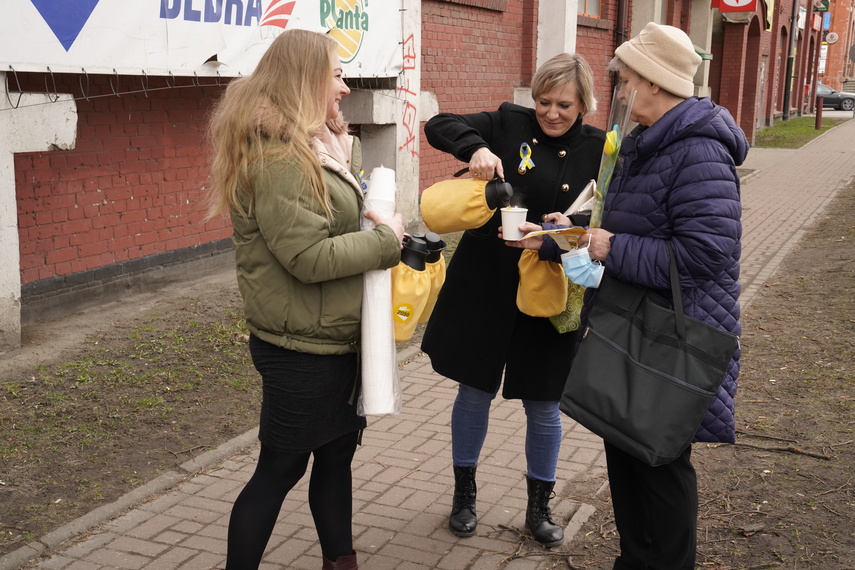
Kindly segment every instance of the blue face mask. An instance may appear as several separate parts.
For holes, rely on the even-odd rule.
[[[598,261],[591,260],[587,247],[569,251],[561,256],[562,263],[566,276],[575,284],[588,288],[597,288],[601,282],[604,271],[604,266]]]

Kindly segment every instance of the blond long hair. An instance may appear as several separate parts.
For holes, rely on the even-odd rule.
[[[312,192],[329,218],[332,209],[319,162],[310,145],[311,135],[325,124],[334,132],[345,132],[346,124],[340,119],[327,123],[327,96],[332,86],[333,76],[332,61],[338,45],[332,37],[315,32],[296,29],[284,32],[274,40],[259,61],[252,75],[232,80],[213,109],[208,132],[213,150],[211,169],[215,184],[210,196],[209,212],[212,216],[227,210],[245,217],[252,213],[254,201],[254,191],[251,170],[258,161],[281,158],[292,160],[307,179]],[[282,144],[264,145],[266,139],[276,139]]]

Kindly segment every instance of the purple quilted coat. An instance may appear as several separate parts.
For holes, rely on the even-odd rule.
[[[669,257],[666,241],[672,241],[680,274],[686,314],[732,333],[740,334],[739,280],[742,230],[741,219],[740,184],[736,169],[745,159],[749,145],[743,133],[726,109],[709,101],[692,97],[682,102],[649,127],[638,126],[624,141],[621,149],[622,167],[613,180],[606,198],[603,228],[615,234],[605,264],[606,271],[618,279],[660,290],[662,296],[670,297]],[[735,442],[734,399],[737,387],[740,353],[739,349],[730,364],[727,374],[695,437],[696,442]]]

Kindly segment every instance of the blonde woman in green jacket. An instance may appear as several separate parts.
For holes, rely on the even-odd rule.
[[[213,195],[213,212],[229,211],[233,227],[238,281],[250,333],[250,352],[264,384],[259,433],[261,451],[255,473],[235,501],[229,524],[226,569],[252,569],[258,566],[286,495],[304,474],[313,455],[309,502],[321,545],[324,569],[357,569],[351,529],[352,501],[351,462],[365,418],[357,415],[355,405],[359,387],[358,347],[364,271],[393,267],[398,263],[404,229],[400,213],[388,219],[370,211],[363,214],[376,225],[373,230],[359,231],[363,198],[359,177],[362,156],[358,140],[348,134],[339,110],[340,99],[350,91],[343,80],[335,41],[328,36],[303,30],[288,30],[275,39],[250,76],[232,81],[214,110],[209,130],[214,150],[212,170],[217,185]]]

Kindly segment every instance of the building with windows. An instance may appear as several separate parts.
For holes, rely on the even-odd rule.
[[[818,73],[819,81],[832,89],[852,92],[855,87],[855,0],[819,0],[813,3],[815,9],[823,10],[818,12],[822,19],[822,41],[818,65]]]
[[[144,54],[147,62],[158,60],[156,70],[117,69],[105,64],[96,69],[75,60],[91,26],[98,22],[128,22],[124,0],[99,0],[91,18],[74,11],[68,19],[49,10],[72,10],[63,3],[43,4],[44,15],[29,0],[7,0],[0,11],[0,77],[7,89],[0,101],[0,275],[0,353],[19,346],[21,323],[58,315],[230,263],[231,231],[227,219],[205,220],[203,200],[209,180],[204,135],[208,110],[232,75],[195,73],[192,66],[221,64],[235,53],[219,44],[241,29],[265,23],[266,35],[288,26],[289,10],[314,8],[329,29],[346,27],[351,20],[365,27],[395,17],[394,26],[371,29],[391,46],[370,59],[394,58],[396,73],[351,73],[348,80],[354,92],[343,103],[344,114],[363,139],[366,173],[375,166],[395,167],[399,205],[409,223],[418,223],[418,192],[461,168],[460,162],[429,147],[421,125],[436,113],[493,110],[507,100],[531,106],[529,84],[538,65],[561,51],[581,53],[594,69],[598,109],[584,120],[605,129],[614,84],[606,69],[616,47],[653,21],[678,26],[689,34],[704,60],[695,78],[695,91],[727,107],[752,141],[755,130],[811,109],[821,53],[826,52],[821,78],[838,82],[853,75],[852,62],[842,56],[853,41],[852,0],[829,0],[829,21],[839,40],[831,44],[813,0],[435,0],[262,0],[206,3],[166,0],[148,18],[169,19],[170,43],[181,48],[162,62],[152,53]],[[94,55],[115,57],[123,51],[109,24],[98,40],[89,39]],[[45,58],[22,69],[8,54],[21,52],[24,58],[49,47]],[[181,72],[181,56],[202,45],[209,52]],[[26,47],[29,36],[42,38],[33,50]],[[22,41],[5,44],[14,35]]]

